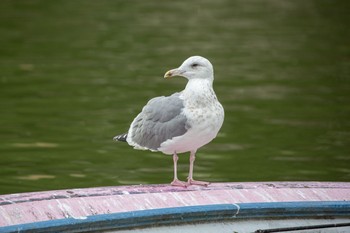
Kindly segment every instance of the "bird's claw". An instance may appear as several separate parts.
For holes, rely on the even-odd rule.
[[[188,179],[187,184],[190,185],[198,185],[207,187],[210,183],[211,182],[199,181],[191,179]]]
[[[171,183],[172,186],[187,187],[189,185],[188,182],[184,182],[177,179],[174,179]]]

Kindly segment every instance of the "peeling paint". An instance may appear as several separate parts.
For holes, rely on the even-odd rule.
[[[185,189],[166,185],[143,185],[78,189],[16,194],[0,195],[0,226],[4,226],[56,219],[72,218],[79,219],[83,219],[89,216],[108,213],[115,213],[149,209],[153,209],[200,205],[221,204],[231,204],[236,205],[240,203],[275,202],[323,201],[350,201],[350,183],[344,182],[278,182],[260,183],[248,182],[246,183],[214,183],[207,187],[193,186]],[[239,211],[235,214],[238,215]]]

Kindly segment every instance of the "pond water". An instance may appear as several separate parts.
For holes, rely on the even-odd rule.
[[[194,174],[195,178],[212,182],[247,181],[350,181],[350,62],[349,1],[234,0],[202,1],[81,1],[48,1],[38,0],[16,1],[5,0],[0,2],[0,108],[0,193],[7,193],[72,188],[137,184],[168,183],[172,180],[172,158],[160,153],[134,150],[126,144],[112,141],[113,136],[126,132],[132,120],[150,98],[183,90],[186,79],[163,80],[165,71],[180,65],[190,55],[203,55],[213,63],[215,71],[215,90],[225,109],[225,122],[217,138],[198,151]],[[179,162],[179,177],[184,180],[188,173],[188,154],[181,154]]]

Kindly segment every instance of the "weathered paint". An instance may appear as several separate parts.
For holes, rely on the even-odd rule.
[[[350,202],[339,201],[337,202],[323,202],[281,202],[259,203],[223,204],[199,206],[191,206],[134,211],[121,213],[103,214],[91,216],[84,219],[77,219],[71,218],[54,220],[3,227],[0,227],[0,232],[12,233],[19,232],[45,233],[52,232],[63,232],[116,231],[126,229],[131,230],[135,228],[136,232],[141,228],[156,228],[160,226],[176,227],[186,225],[193,223],[200,225],[204,223],[220,222],[226,224],[233,220],[236,223],[242,220],[249,220],[244,228],[244,233],[248,227],[256,227],[255,222],[264,219],[268,224],[262,225],[271,227],[271,220],[285,219],[282,221],[293,223],[293,226],[302,226],[296,218],[315,220],[315,218],[319,220],[326,220],[332,223],[339,223],[350,228]],[[330,221],[330,219],[337,219],[337,221]],[[319,221],[323,225],[325,221]],[[310,226],[309,222],[306,226]],[[259,228],[251,228],[255,230]]]
[[[256,203],[273,202],[336,201],[350,201],[350,183],[338,182],[275,182],[271,183],[218,183],[212,184],[208,187],[192,186],[185,188],[166,185],[148,185],[126,186],[64,190],[4,195],[0,195],[0,226],[6,226],[44,221],[58,219],[76,219],[81,220],[94,215],[128,212],[133,211],[180,207],[205,205],[226,204]]]

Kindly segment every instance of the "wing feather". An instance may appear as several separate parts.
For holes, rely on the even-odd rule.
[[[185,134],[190,127],[188,124],[186,116],[183,113],[184,104],[178,92],[168,97],[157,97],[150,100],[144,107],[139,115],[134,120],[131,125],[128,133],[127,142],[137,149],[148,149],[153,151],[157,151],[161,144],[167,140]]]

